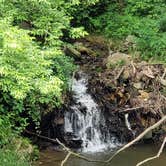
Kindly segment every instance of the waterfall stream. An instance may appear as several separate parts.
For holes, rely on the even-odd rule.
[[[128,129],[128,131],[129,129],[135,138],[136,131],[135,133],[134,129],[133,131],[131,125],[129,121],[129,114],[127,112],[125,115],[125,122],[126,126]]]
[[[128,118],[129,114],[127,114],[129,113],[125,114],[125,123],[127,128],[131,131],[132,131],[130,122],[129,122]]]
[[[115,138],[111,137],[110,136],[108,132],[109,131],[102,132],[101,127],[106,127],[105,120],[100,110],[90,94],[87,91],[88,78],[86,77],[88,76],[81,72],[79,74],[80,79],[74,79],[72,85],[73,96],[76,102],[77,103],[71,106],[70,107],[71,111],[65,113],[65,132],[68,133],[74,133],[74,135],[76,135],[83,141],[82,145],[84,153],[85,152],[92,152],[101,151],[109,146],[109,147],[113,147],[117,146],[113,143],[115,140]]]

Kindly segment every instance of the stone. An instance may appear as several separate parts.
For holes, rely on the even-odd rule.
[[[80,60],[81,58],[81,53],[74,48],[75,47],[69,46],[65,46],[64,50],[65,54],[72,57],[76,60]]]
[[[166,80],[162,78],[160,78],[160,81],[163,86],[166,86]]]
[[[135,48],[136,47],[135,36],[132,35],[128,35],[125,40],[124,46],[127,48],[131,47]]]
[[[112,66],[122,65],[126,65],[130,64],[131,60],[131,56],[130,55],[118,52],[116,53],[114,53],[110,55],[104,60],[104,63],[108,69],[109,68]]]
[[[57,125],[63,125],[64,123],[64,118],[60,117],[57,118],[57,116],[54,120],[54,123]]]
[[[133,86],[137,89],[142,89],[142,83],[140,82],[136,82],[138,83],[134,83]]]
[[[72,133],[66,133],[65,140],[66,143],[68,147],[72,148],[76,148],[77,149],[82,147],[82,143],[83,143],[82,139]]]
[[[142,138],[145,139],[151,139],[152,137],[152,131],[150,131]]]
[[[129,79],[130,75],[130,74],[129,70],[125,70],[123,73],[123,79]]]
[[[84,46],[83,43],[76,42],[74,45],[75,48],[78,52],[88,54],[86,55],[93,56],[97,56],[97,52],[96,54],[93,50],[89,48]]]

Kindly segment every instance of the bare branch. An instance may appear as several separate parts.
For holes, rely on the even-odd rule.
[[[124,113],[126,112],[138,110],[144,108],[142,107],[136,107],[132,108],[128,108],[124,110],[118,111],[121,113],[125,112]]]
[[[67,161],[69,158],[71,154],[71,152],[69,152],[66,156],[64,160],[61,162],[61,166],[65,166],[64,165]]]
[[[124,66],[123,66],[118,74],[115,79],[116,80],[118,80],[121,75],[123,72],[125,68]]]
[[[166,137],[165,137],[161,146],[156,156],[150,157],[138,163],[136,166],[139,166],[147,162],[155,159],[159,157],[160,157],[161,154],[163,150],[166,143]]]

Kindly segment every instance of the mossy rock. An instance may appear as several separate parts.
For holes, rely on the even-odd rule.
[[[89,56],[94,56],[94,57],[98,55],[96,52],[89,48],[83,45],[83,43],[76,42],[74,45],[75,49],[80,53],[83,54],[87,54]]]
[[[72,46],[68,45],[66,45],[64,49],[64,51],[66,55],[71,57],[75,59],[76,60],[80,60],[81,58],[81,53],[76,49]]]
[[[118,66],[122,66],[127,65],[131,63],[131,57],[130,55],[118,52],[116,53],[114,53],[108,56],[104,61],[105,66],[108,68],[110,68]]]

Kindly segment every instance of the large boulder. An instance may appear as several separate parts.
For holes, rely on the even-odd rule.
[[[130,64],[131,62],[131,56],[127,54],[118,52],[116,53],[114,53],[108,56],[104,61],[104,65],[108,68],[117,66],[126,65]]]

